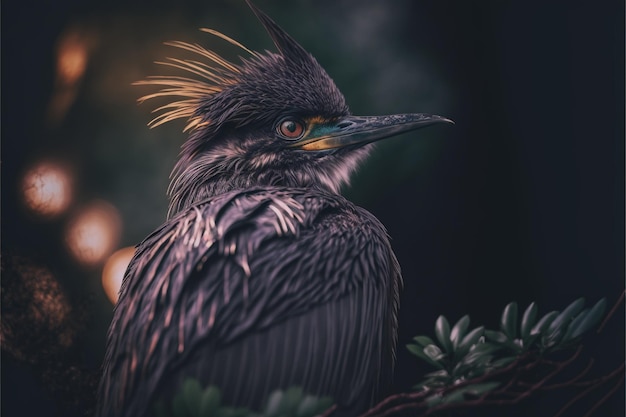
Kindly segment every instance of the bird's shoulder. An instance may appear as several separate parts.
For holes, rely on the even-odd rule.
[[[282,188],[277,187],[233,191],[201,202],[179,213],[161,226],[140,244],[127,272],[110,331],[109,342],[125,355],[107,358],[110,373],[118,372],[126,388],[119,387],[120,392],[131,392],[138,377],[154,372],[160,375],[167,371],[159,361],[164,356],[177,357],[167,367],[173,369],[201,345],[218,347],[235,342],[245,335],[256,334],[325,305],[348,302],[349,311],[357,311],[360,296],[350,294],[376,294],[382,321],[387,315],[384,299],[396,298],[400,272],[384,228],[374,216],[339,195],[315,190]],[[158,389],[155,385],[144,389],[151,395]],[[170,327],[176,331],[163,332]]]
[[[179,262],[197,262],[196,256],[211,248],[217,249],[217,255],[232,255],[239,257],[252,254],[263,244],[276,238],[298,238],[303,234],[313,235],[317,233],[349,239],[350,237],[367,239],[374,236],[386,237],[386,231],[380,222],[366,210],[355,205],[340,195],[315,189],[265,187],[234,191],[212,197],[178,213],[147,237],[138,247],[136,259],[132,266],[136,269],[143,269],[160,255],[172,256]]]
[[[232,191],[203,201],[177,214],[152,233],[139,245],[124,278],[113,326],[120,331],[136,331],[132,321],[142,320],[149,324],[157,319],[168,327],[178,314],[182,323],[185,310],[203,312],[214,338],[229,340],[258,323],[265,310],[271,311],[272,317],[264,317],[267,323],[283,310],[266,308],[269,301],[255,302],[256,309],[246,308],[251,298],[272,293],[273,302],[288,301],[290,308],[284,314],[296,314],[331,297],[340,298],[368,279],[384,286],[389,275],[399,275],[399,270],[384,228],[374,216],[337,194],[311,189],[268,187]],[[318,290],[316,297],[302,296],[309,286]],[[237,317],[242,327],[232,325],[237,311],[247,312]]]

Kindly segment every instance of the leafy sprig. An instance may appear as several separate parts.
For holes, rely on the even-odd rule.
[[[420,390],[430,390],[453,386],[486,374],[508,365],[524,354],[532,352],[542,355],[577,345],[583,335],[598,324],[606,309],[606,302],[603,298],[590,308],[584,308],[585,302],[583,298],[579,298],[566,307],[563,311],[551,311],[538,319],[538,309],[534,301],[526,308],[520,320],[517,303],[512,302],[505,306],[501,316],[499,329],[493,330],[481,326],[470,329],[470,317],[466,314],[451,327],[445,316],[439,316],[435,324],[435,335],[437,342],[427,336],[418,336],[413,339],[414,343],[407,345],[409,351],[436,369],[427,375],[425,379],[414,387]],[[436,401],[458,401],[463,399],[466,394],[480,395],[499,386],[497,381],[487,383],[466,385],[448,395],[445,399],[440,398]]]

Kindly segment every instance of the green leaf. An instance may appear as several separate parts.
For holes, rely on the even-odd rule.
[[[445,356],[441,351],[439,347],[438,346],[433,344],[434,345],[429,345],[424,348],[423,350],[424,354],[432,360],[437,362],[444,358]]]
[[[441,401],[442,404],[448,404],[457,403],[461,402],[465,400],[465,395],[463,388],[456,390],[449,393],[445,395],[444,396]]]
[[[475,345],[470,348],[470,352],[491,353],[493,353],[499,350],[501,350],[501,346],[494,344],[486,342],[484,343],[479,343]]]
[[[191,416],[196,417],[200,416],[200,406],[202,394],[202,388],[198,380],[192,378],[188,378],[183,382],[182,391],[186,407],[188,411]]]
[[[281,414],[292,416],[294,415],[299,405],[303,395],[303,391],[301,387],[291,387],[286,390],[281,403]]]
[[[527,351],[533,348],[533,346],[540,336],[540,334],[536,334],[532,335],[529,335],[527,339],[523,341],[523,351]]]
[[[554,331],[557,329],[564,329],[569,323],[573,317],[581,311],[584,306],[585,302],[584,298],[581,297],[573,302],[560,313],[552,322],[548,328],[548,331]]]
[[[407,350],[413,354],[421,357],[423,348],[421,346],[412,344],[407,344],[406,346]]]
[[[584,298],[579,298],[573,302],[554,318],[550,324],[544,330],[541,341],[544,348],[555,348],[559,347],[565,335],[572,320],[572,317],[580,312],[584,305]]]
[[[407,349],[412,353],[417,356],[431,365],[436,367],[442,369],[444,368],[444,364],[441,363],[436,360],[431,359],[429,356],[424,353],[424,348],[420,346],[416,345],[408,344],[410,345],[406,345]],[[433,344],[432,346],[437,346]]]
[[[306,395],[300,402],[295,413],[295,417],[313,417],[321,414],[331,406],[333,402],[331,398],[327,397],[318,398],[318,397],[310,395]]]
[[[468,352],[471,347],[477,343],[484,333],[484,326],[481,326],[474,329],[467,334],[458,345],[457,349],[459,352],[459,356],[464,356],[466,352]]]
[[[470,318],[467,314],[457,321],[457,323],[453,327],[450,334],[450,339],[452,343],[454,349],[456,350],[458,344],[463,338],[469,326],[470,322]]]
[[[462,388],[463,393],[478,397],[496,388],[500,385],[500,382],[495,381],[491,382],[480,383],[468,385]]]
[[[504,367],[508,365],[517,359],[517,357],[513,356],[509,357],[507,357],[501,358],[493,362],[492,365],[495,368],[500,368]]]
[[[317,398],[310,395],[306,395],[301,401],[296,411],[296,417],[303,417],[314,416],[317,409]]]
[[[422,346],[423,347],[428,346],[426,345],[434,344],[434,341],[429,337],[427,336],[421,335],[413,338],[413,340],[415,340],[417,344]]]
[[[444,315],[438,316],[435,326],[435,333],[438,340],[445,351],[449,353],[452,352],[452,343],[450,339],[450,327],[448,322]]]
[[[518,307],[516,302],[510,302],[504,309],[501,319],[501,329],[508,337],[511,340],[516,339],[517,335]]]
[[[216,417],[266,417],[266,416],[253,412],[248,409],[244,407],[235,408],[231,407],[223,407],[218,409]],[[213,417],[211,416],[202,416],[205,417]]]
[[[183,393],[179,391],[174,397],[172,403],[172,408],[173,416],[178,417],[187,417],[190,415],[188,411]]]
[[[535,303],[533,301],[526,309],[523,315],[521,325],[521,337],[524,342],[525,346],[529,344],[527,342],[529,339],[532,328],[535,323],[537,315],[538,309]]]
[[[485,330],[484,333],[485,337],[489,340],[496,343],[504,344],[510,340],[508,338],[503,332],[490,330]]]
[[[450,376],[447,370],[438,370],[425,374],[425,377],[431,378],[444,379],[448,379]]]
[[[484,334],[488,342],[496,345],[506,349],[511,352],[518,353],[522,350],[521,346],[519,344],[519,339],[510,340],[507,335],[500,331],[485,330]]]
[[[577,325],[576,329],[572,330],[571,337],[572,339],[580,336],[592,328],[597,325],[604,315],[606,307],[606,300],[603,298],[597,302],[585,316]]]
[[[474,349],[470,349],[470,350],[463,358],[458,364],[469,368],[477,366],[482,366],[489,362],[493,357],[492,353],[499,349],[497,346],[489,345],[475,345]]]
[[[558,315],[560,313],[557,311],[551,311],[542,317],[533,327],[530,334],[533,335],[541,335],[545,330],[552,322]]]
[[[200,402],[200,411],[199,409],[200,416],[207,417],[215,414],[220,405],[221,401],[221,393],[220,389],[214,386],[209,386],[203,391],[202,396]]]
[[[441,394],[435,394],[431,396],[430,396],[425,399],[425,401],[428,407],[431,408],[438,405],[442,403],[443,397]]]
[[[427,390],[445,387],[451,384],[451,378],[446,378],[437,377],[433,378],[430,378],[423,381],[418,384],[413,386],[413,389],[419,390],[424,391],[422,390]]]

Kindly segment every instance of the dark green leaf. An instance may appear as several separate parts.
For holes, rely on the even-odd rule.
[[[532,328],[535,323],[537,315],[538,308],[533,301],[526,309],[523,315],[521,325],[521,337],[524,342],[524,346],[528,344],[527,342],[529,339]]]
[[[511,357],[507,357],[501,358],[493,362],[492,365],[495,368],[500,368],[504,367],[508,365],[517,359],[517,358],[513,356]]]
[[[483,336],[484,332],[484,326],[481,326],[474,329],[467,334],[458,345],[457,349],[459,352],[459,356],[463,356],[467,352],[468,352],[471,347],[477,343],[479,339]]]
[[[447,370],[437,370],[439,371],[435,371],[425,374],[424,376],[429,378],[433,378],[446,379],[450,377]]]
[[[566,327],[570,322],[573,317],[581,311],[584,306],[585,300],[581,297],[573,302],[560,313],[552,322],[548,328],[548,332],[553,332],[559,329],[565,332]]]
[[[415,340],[417,344],[422,346],[423,347],[424,347],[430,344],[434,344],[434,342],[430,337],[422,335],[412,338]]]
[[[425,399],[425,401],[428,407],[431,408],[438,405],[442,403],[443,398],[441,394],[435,394],[431,396],[430,396]]]
[[[447,386],[451,383],[450,378],[429,378],[414,386],[413,388],[420,391],[433,389],[440,388]]]
[[[488,382],[468,385],[462,388],[463,393],[478,397],[496,388],[500,385],[500,382],[495,381],[493,382]]]
[[[179,391],[174,397],[172,403],[172,412],[175,417],[187,417],[190,415],[187,409],[183,393]]]
[[[191,378],[184,380],[182,388],[183,395],[185,402],[186,407],[188,411],[191,416],[196,417],[200,415],[200,406],[202,394],[202,388],[198,380]]]
[[[424,353],[424,349],[420,346],[416,345],[411,345],[411,344],[406,346],[409,351],[420,358],[433,366],[443,369],[444,365],[436,360],[431,359],[429,356]],[[433,346],[437,346],[435,345],[430,345]]]
[[[488,342],[495,345],[499,346],[508,350],[515,353],[519,353],[522,349],[519,343],[519,339],[510,340],[507,335],[502,332],[498,331],[485,330],[485,336]]]
[[[441,351],[439,347],[433,344],[434,345],[429,345],[424,348],[423,350],[424,354],[434,361],[438,361],[444,358],[445,356]]]
[[[527,351],[533,348],[534,345],[536,340],[540,337],[540,334],[536,334],[532,335],[529,335],[527,339],[523,341],[523,345],[524,351]]]
[[[579,327],[582,322],[586,317],[590,310],[589,308],[585,308],[575,317],[571,321],[568,326],[564,336],[562,340],[564,343],[570,341],[576,338],[572,337],[573,332]]]
[[[499,350],[501,350],[501,346],[486,342],[484,343],[479,343],[475,345],[470,348],[470,352],[489,353],[493,353]]]
[[[282,400],[280,408],[281,410],[280,414],[290,416],[294,415],[301,400],[303,395],[303,391],[301,387],[291,387],[286,390]]]
[[[437,320],[435,327],[435,333],[438,340],[445,351],[449,353],[452,352],[452,344],[450,338],[450,327],[448,322],[444,315],[440,315]]]
[[[332,405],[332,400],[328,397],[319,398],[315,396],[310,395],[306,395],[300,402],[295,413],[295,417],[313,417],[322,413],[328,408]]]
[[[494,352],[500,349],[499,346],[484,344],[479,344],[472,347],[455,368],[456,374],[463,374],[468,369],[479,366],[484,367],[491,361]]]
[[[508,337],[511,340],[516,339],[517,335],[518,307],[516,302],[510,302],[504,309],[501,319],[501,329]]]
[[[484,332],[485,337],[489,340],[493,342],[500,343],[505,343],[509,340],[507,336],[502,332],[498,331],[486,330]]]
[[[200,402],[200,416],[207,417],[214,414],[219,407],[221,402],[221,394],[220,389],[214,386],[209,386],[203,391],[202,396]]]
[[[542,317],[533,327],[530,334],[533,335],[538,335],[542,334],[547,327],[551,324],[554,319],[558,316],[559,312],[557,311],[551,311]]]
[[[444,404],[449,404],[456,403],[464,401],[465,398],[463,388],[456,390],[444,395],[441,402]]]
[[[249,410],[245,408],[222,407],[217,410],[216,414],[208,416],[202,416],[205,417],[268,417],[264,415],[262,416]]]
[[[423,349],[421,346],[412,344],[407,344],[406,346],[407,350],[415,355],[420,356],[420,353],[421,355]]]
[[[575,338],[580,336],[592,328],[597,325],[604,315],[606,307],[606,300],[601,298],[594,306],[586,315],[584,319],[578,324],[576,329],[571,332],[571,338]]]
[[[572,320],[572,317],[580,312],[584,305],[584,298],[579,298],[573,302],[554,318],[550,324],[544,329],[541,341],[544,348],[558,348],[563,340],[564,337]]]
[[[470,323],[470,318],[467,314],[457,321],[457,323],[453,327],[450,334],[450,338],[454,349],[456,350],[458,344],[464,337],[468,327]]]
[[[486,366],[493,357],[491,350],[476,349],[472,349],[464,356],[459,365],[470,368],[476,366]]]

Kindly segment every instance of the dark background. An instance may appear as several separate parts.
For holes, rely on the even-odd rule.
[[[341,89],[355,114],[430,112],[454,119],[455,126],[438,126],[380,144],[375,155],[359,171],[345,195],[377,216],[387,227],[404,272],[396,390],[408,389],[426,371],[402,347],[416,334],[432,334],[436,317],[443,313],[453,322],[467,312],[475,325],[497,326],[499,312],[511,300],[523,307],[535,300],[543,313],[560,308],[582,295],[591,303],[604,296],[612,306],[624,286],[624,2],[432,1],[310,1],[260,1],[256,3],[315,55]],[[75,263],[65,248],[63,234],[73,212],[51,220],[37,219],[21,205],[19,183],[29,164],[51,156],[69,162],[76,178],[75,206],[97,198],[108,201],[119,210],[124,225],[118,247],[134,245],[165,220],[167,179],[184,136],[181,122],[148,131],[150,105],[137,106],[135,100],[144,91],[129,84],[161,70],[152,63],[171,53],[161,42],[174,39],[198,42],[236,61],[237,50],[195,29],[210,26],[257,50],[274,48],[243,1],[109,2],[43,1],[38,4],[9,0],[2,3],[2,252],[26,257],[50,269],[85,322],[71,351],[77,365],[93,369],[100,363],[112,307],[100,287],[101,265],[86,268]],[[56,415],[62,408],[41,378],[41,369],[2,351],[2,415]],[[86,71],[71,107],[56,124],[45,121],[55,91],[55,56],[59,38],[77,28],[94,40]],[[598,358],[597,373],[615,368],[624,356],[624,316],[622,307],[606,329],[588,342],[588,352]],[[551,416],[558,410],[551,396],[525,402],[503,414]],[[597,415],[624,416],[623,388]]]

